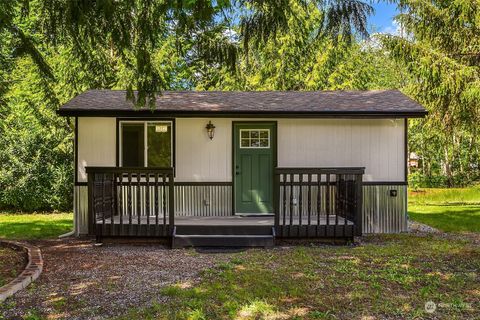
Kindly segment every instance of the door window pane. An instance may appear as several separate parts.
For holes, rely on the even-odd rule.
[[[270,129],[240,129],[240,148],[270,148]]]
[[[126,167],[144,167],[144,125],[140,123],[125,123],[121,125],[122,133],[122,165]]]
[[[147,153],[148,167],[171,167],[171,152],[172,148],[171,144],[172,128],[171,123],[147,123],[147,140],[148,144],[147,147],[148,152]]]

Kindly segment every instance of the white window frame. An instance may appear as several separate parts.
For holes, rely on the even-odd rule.
[[[173,121],[163,120],[121,120],[118,125],[119,127],[119,166],[123,168],[123,135],[122,126],[124,123],[131,124],[144,124],[144,163],[143,167],[148,168],[148,134],[147,130],[148,124],[166,124],[170,125],[171,131],[171,141],[170,156],[171,168],[174,164],[174,158],[173,150],[174,146],[173,142],[174,136],[174,131],[173,133],[174,128]]]
[[[259,129],[255,128],[257,129],[240,129],[239,132],[239,148],[242,149],[269,149],[271,146],[270,142],[271,140],[271,136],[270,129],[265,128],[263,129]],[[259,146],[257,147],[253,146],[243,147],[241,141],[242,143],[242,132],[251,132],[253,131],[267,131],[268,133],[268,138],[267,136],[268,144],[267,146]],[[251,142],[251,136],[249,133],[249,138],[248,138]],[[259,135],[259,140],[264,139],[266,138],[261,138]],[[260,136],[260,132],[259,133]]]

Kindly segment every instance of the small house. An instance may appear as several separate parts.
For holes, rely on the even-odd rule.
[[[397,90],[377,91],[254,92],[176,91],[159,93],[153,108],[136,108],[123,91],[107,90],[91,90],[77,96],[60,108],[58,115],[75,118],[75,171],[74,210],[76,235],[95,235],[99,241],[106,237],[136,237],[166,239],[175,247],[195,245],[214,246],[269,246],[278,238],[312,238],[351,239],[355,236],[370,233],[399,233],[407,230],[407,149],[408,119],[426,116],[426,109]]]

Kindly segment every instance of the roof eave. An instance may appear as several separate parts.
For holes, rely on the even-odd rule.
[[[150,110],[146,109],[136,110],[96,110],[74,109],[60,109],[56,111],[58,115],[68,117],[156,117],[160,116],[165,117],[254,117],[262,116],[269,117],[296,118],[326,118],[330,117],[363,118],[369,117],[380,118],[424,118],[428,113],[426,110],[420,111],[351,111],[347,112],[343,111],[286,111],[232,111],[228,112],[224,111],[207,111],[173,110]]]

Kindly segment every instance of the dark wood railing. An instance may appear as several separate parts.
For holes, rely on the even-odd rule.
[[[275,168],[275,175],[274,199],[275,207],[275,225],[277,236],[282,237],[351,237],[362,234],[362,179],[364,172],[364,168]]]
[[[274,225],[277,237],[294,237],[302,238],[307,237],[347,238],[362,234],[362,179],[365,168],[275,168],[274,202],[275,208]],[[89,234],[96,235],[99,239],[105,236],[171,237],[175,227],[175,195],[174,172],[171,168],[87,167],[88,181]],[[226,202],[231,195],[225,194]],[[199,207],[191,210],[203,210]],[[192,197],[188,194],[183,196]]]
[[[138,168],[116,167],[87,167],[88,181],[89,215],[89,233],[98,237],[107,236],[169,236],[173,233],[174,223],[174,177],[173,168]]]

